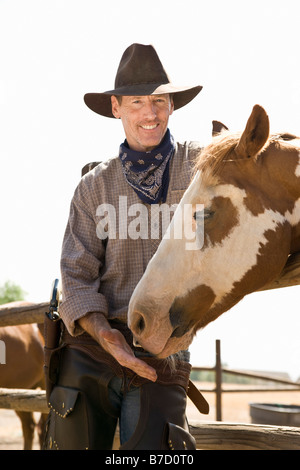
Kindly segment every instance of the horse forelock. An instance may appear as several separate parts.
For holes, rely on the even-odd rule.
[[[200,171],[204,175],[213,177],[219,173],[222,166],[225,161],[228,160],[230,153],[234,150],[238,143],[242,133],[234,133],[227,131],[223,131],[222,134],[217,136],[213,138],[211,143],[202,150],[195,162],[195,171]]]

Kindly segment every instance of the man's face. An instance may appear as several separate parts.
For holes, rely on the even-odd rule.
[[[115,96],[111,96],[112,106],[112,112],[116,118],[121,118],[127,140],[129,147],[133,150],[145,152],[149,151],[159,145],[163,138],[167,129],[169,117],[173,112],[174,108],[173,100],[171,100],[169,94],[161,94],[163,95],[140,96],[123,96],[120,104]]]

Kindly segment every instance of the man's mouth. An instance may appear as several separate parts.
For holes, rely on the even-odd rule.
[[[142,128],[146,130],[152,130],[156,128],[156,126],[157,128],[159,124],[155,124],[153,125],[141,125]]]

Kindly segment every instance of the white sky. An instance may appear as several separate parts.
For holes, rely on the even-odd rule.
[[[106,159],[117,154],[119,143],[124,139],[120,121],[101,117],[90,111],[83,103],[83,93],[112,89],[121,54],[133,42],[153,44],[173,82],[180,84],[203,85],[203,91],[191,104],[175,112],[170,121],[171,132],[177,140],[198,140],[204,144],[210,141],[212,119],[222,120],[231,130],[242,130],[254,104],[262,104],[269,114],[272,131],[288,131],[300,134],[299,0],[213,0],[156,0],[146,3],[135,0],[50,0],[0,0],[0,159],[1,163],[0,184],[1,223],[0,266],[0,285],[9,279],[21,285],[28,293],[27,299],[38,302],[48,300],[53,279],[59,276],[59,263],[61,243],[66,224],[71,197],[80,177],[81,168],[88,162]],[[271,292],[253,294],[198,335],[191,348],[193,365],[214,365],[215,339],[221,339],[223,360],[229,367],[288,371],[294,379],[300,375],[300,360],[298,299],[300,286]]]

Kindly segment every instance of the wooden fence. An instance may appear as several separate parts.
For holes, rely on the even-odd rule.
[[[272,376],[268,376],[261,374],[239,371],[222,367],[221,354],[221,344],[220,340],[216,340],[216,359],[214,368],[200,367],[193,367],[192,371],[213,371],[215,374],[215,388],[211,389],[201,389],[202,392],[215,392],[216,400],[216,421],[222,421],[222,395],[225,393],[237,393],[245,392],[249,393],[260,392],[264,392],[295,391],[300,391],[300,383],[282,379]],[[223,379],[223,374],[229,374],[237,376],[249,378],[284,385],[280,387],[263,387],[247,388],[225,389],[222,387]]]
[[[300,428],[246,424],[222,423],[222,393],[234,392],[222,389],[222,374],[226,372],[279,382],[299,390],[300,385],[292,382],[259,375],[249,374],[222,368],[221,363],[220,341],[216,342],[216,364],[214,368],[194,368],[194,370],[214,370],[216,375],[216,385],[214,390],[216,394],[216,415],[217,422],[194,421],[190,423],[191,434],[195,437],[198,449],[209,450],[223,449],[234,450],[300,450]],[[34,411],[48,413],[45,390],[38,390],[2,389],[0,391],[0,408],[21,411]],[[0,326],[13,325],[28,323],[42,323],[44,319],[44,312],[49,308],[49,303],[42,303],[19,307],[0,308]]]

